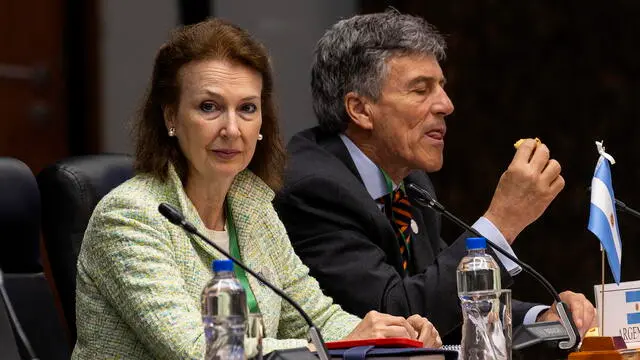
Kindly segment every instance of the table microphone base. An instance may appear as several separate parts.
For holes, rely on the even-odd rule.
[[[560,341],[564,341],[569,339],[567,332],[563,325],[557,321],[550,322],[538,322],[530,324],[524,324],[516,328],[513,334],[512,343],[513,350],[521,350],[540,343],[552,343],[556,346]]]
[[[560,322],[555,321],[553,322],[541,322],[530,324],[522,325],[516,328],[513,334],[512,342],[513,356],[513,360],[534,360],[543,359],[547,360],[566,359],[570,351],[559,349],[559,342],[563,341],[567,341],[569,337],[566,330]]]

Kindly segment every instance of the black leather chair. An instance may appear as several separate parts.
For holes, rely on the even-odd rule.
[[[76,288],[76,263],[85,231],[92,212],[103,196],[122,183],[133,176],[133,159],[126,155],[96,155],[67,158],[44,169],[37,177],[42,203],[42,221],[43,237],[55,283],[61,302],[71,337],[74,342],[76,338],[75,298]]]
[[[49,284],[42,270],[39,251],[40,235],[40,199],[36,181],[31,171],[24,163],[12,158],[0,158],[0,265],[4,273],[2,277],[6,292],[31,346],[40,359],[69,359],[70,351]],[[16,333],[14,338],[19,342],[20,353],[24,359],[29,358]]]
[[[40,261],[39,247],[40,229],[40,198],[36,181],[30,169],[22,162],[13,158],[0,157],[0,237],[1,241],[0,266],[5,273],[39,273],[43,270]]]

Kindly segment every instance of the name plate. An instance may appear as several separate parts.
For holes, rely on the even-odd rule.
[[[628,348],[640,348],[640,281],[631,281],[618,284],[605,284],[604,289],[604,327],[602,323],[602,285],[594,285],[599,327],[603,333],[600,335],[609,336],[618,336],[622,337]]]

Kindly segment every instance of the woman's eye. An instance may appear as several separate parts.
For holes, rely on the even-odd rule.
[[[205,102],[200,105],[200,109],[205,112],[212,112],[217,110],[217,106],[214,103],[210,102]]]
[[[246,113],[254,113],[257,111],[257,107],[255,104],[250,103],[242,105],[241,110]]]

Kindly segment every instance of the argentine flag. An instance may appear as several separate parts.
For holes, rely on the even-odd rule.
[[[602,246],[607,254],[609,264],[614,278],[617,284],[620,284],[621,262],[621,240],[619,232],[615,204],[615,198],[613,188],[609,163],[615,163],[612,157],[605,152],[601,142],[596,142],[600,156],[597,163],[591,186],[591,199],[588,229],[599,238]]]

